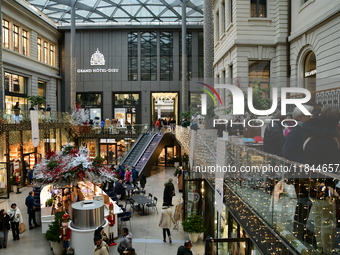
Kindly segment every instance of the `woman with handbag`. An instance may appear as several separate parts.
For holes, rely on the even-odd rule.
[[[19,234],[19,224],[21,224],[23,222],[22,215],[20,210],[14,202],[11,206],[11,208],[8,212],[8,214],[10,218],[12,232],[13,236],[13,240],[15,241],[20,239]]]
[[[8,232],[10,229],[10,221],[9,216],[5,210],[3,209],[1,209],[0,212],[0,249],[5,248],[7,247],[8,233]]]

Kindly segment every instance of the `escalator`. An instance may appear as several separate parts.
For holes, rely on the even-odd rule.
[[[145,150],[145,149],[148,145],[152,139],[155,134],[151,133],[144,133],[146,134],[141,134],[137,140],[120,163],[121,164],[125,164],[129,166],[135,166],[136,162],[136,161],[140,155],[141,152]]]
[[[146,134],[142,134],[138,139],[130,150],[120,163],[125,164],[129,166],[135,166],[140,175],[142,171],[145,176],[150,176],[150,170],[157,160],[160,154],[164,147],[169,146],[173,146],[174,141],[174,137],[172,133],[167,133],[163,134],[159,133],[150,133]]]

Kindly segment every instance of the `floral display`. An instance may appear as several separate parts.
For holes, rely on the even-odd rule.
[[[86,148],[79,149],[69,143],[62,148],[61,152],[49,151],[39,164],[35,165],[33,176],[38,183],[51,184],[58,186],[72,185],[79,181],[89,181],[95,183],[99,183],[107,181],[113,181],[117,180],[110,168],[103,165],[103,159],[99,156],[92,159],[88,157],[88,153]]]

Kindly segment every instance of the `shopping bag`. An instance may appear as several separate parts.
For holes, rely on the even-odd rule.
[[[26,231],[26,227],[24,223],[21,223],[19,226],[19,234],[21,234],[25,232]]]

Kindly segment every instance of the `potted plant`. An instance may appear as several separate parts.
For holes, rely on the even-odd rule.
[[[62,222],[62,217],[65,212],[64,212],[60,211],[62,212],[57,212],[55,215],[54,221],[50,224],[45,234],[45,238],[51,243],[51,246],[55,255],[61,255],[63,251],[62,242],[61,244],[60,235],[60,230]]]
[[[51,207],[53,205],[54,201],[54,197],[50,197],[52,198],[47,199],[45,203],[46,205],[46,207]]]
[[[33,107],[37,105],[39,106],[40,105],[46,101],[46,99],[45,98],[38,95],[36,96],[32,95],[34,96],[28,96],[27,98],[29,102],[30,100],[30,102]]]
[[[201,215],[191,215],[186,218],[186,219],[182,221],[183,230],[188,233],[189,233],[189,238],[192,242],[196,242],[198,238],[198,234],[203,232],[207,229],[206,228],[204,225],[204,221]]]

